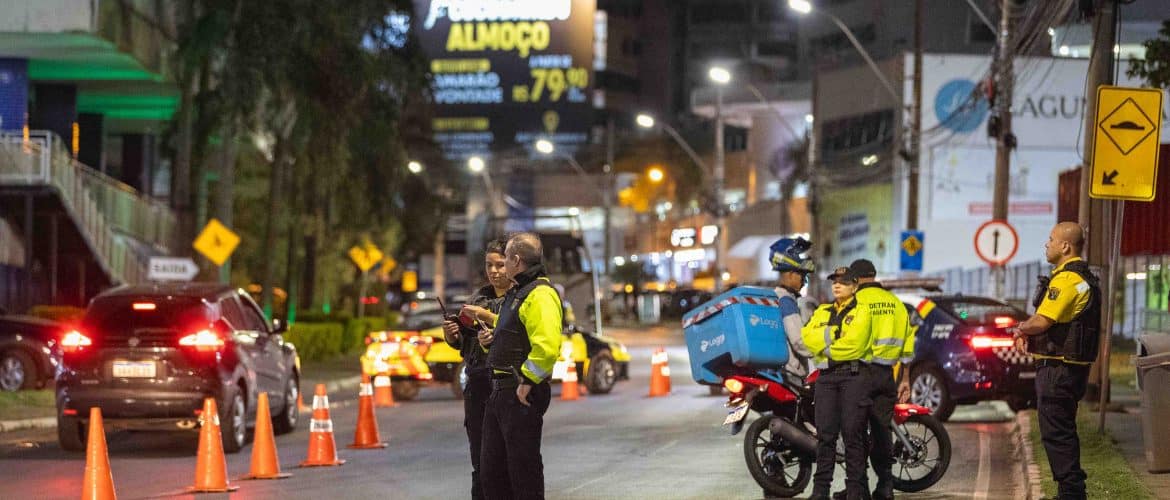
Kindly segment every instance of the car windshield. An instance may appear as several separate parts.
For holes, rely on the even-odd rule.
[[[89,334],[101,337],[112,337],[131,336],[146,330],[164,330],[172,332],[183,331],[190,328],[205,327],[212,320],[213,312],[200,299],[185,297],[136,297],[114,296],[96,299],[88,310],[82,322],[82,328]]]
[[[1016,308],[989,298],[965,297],[946,299],[942,298],[934,299],[935,303],[944,310],[967,325],[975,326],[991,324],[995,324],[997,317],[1009,317],[1016,321],[1022,321],[1027,319],[1026,313]]]

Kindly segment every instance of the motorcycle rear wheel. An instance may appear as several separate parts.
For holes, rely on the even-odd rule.
[[[769,424],[772,418],[780,418],[770,415],[766,415],[755,420],[749,427],[744,437],[744,455],[749,471],[756,482],[770,495],[781,497],[795,497],[803,492],[811,479],[813,466],[813,457],[803,456],[790,444],[772,435]]]
[[[893,488],[903,492],[916,492],[924,490],[936,484],[943,476],[948,469],[951,456],[951,444],[948,433],[942,423],[932,415],[912,415],[903,425],[913,446],[914,450],[909,450],[895,434],[894,439]]]

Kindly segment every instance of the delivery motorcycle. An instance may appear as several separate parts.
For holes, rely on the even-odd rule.
[[[726,406],[730,409],[723,425],[730,426],[732,435],[738,434],[746,423],[750,409],[763,415],[747,426],[743,448],[746,462],[753,479],[770,495],[789,497],[801,494],[811,480],[816,459],[817,437],[814,422],[814,385],[819,372],[814,371],[806,380],[791,374],[773,370],[738,369],[724,379],[724,387],[731,393]],[[922,491],[937,483],[947,471],[951,455],[951,443],[945,427],[924,407],[911,404],[896,404],[891,424],[894,435],[893,488],[905,492]],[[842,441],[837,442],[837,463],[843,475],[844,453]]]

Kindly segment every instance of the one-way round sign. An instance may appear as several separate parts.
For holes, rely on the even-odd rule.
[[[993,266],[1002,266],[1012,259],[1018,250],[1019,242],[1019,237],[1013,226],[1002,220],[992,220],[983,224],[975,233],[974,244],[976,252],[981,259]]]
[[[147,279],[151,281],[188,281],[195,277],[199,272],[199,268],[191,258],[151,257],[149,262]]]

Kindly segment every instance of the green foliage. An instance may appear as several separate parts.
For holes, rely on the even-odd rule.
[[[353,318],[346,322],[342,339],[341,347],[344,353],[353,353],[364,349],[366,335],[371,332],[387,330],[387,322],[386,318],[378,317],[365,317],[363,318]]]
[[[327,359],[342,353],[342,344],[345,333],[345,327],[340,323],[312,323],[296,322],[284,336],[285,340],[295,345],[302,361],[317,361]]]
[[[1159,33],[1159,37],[1142,42],[1146,50],[1145,59],[1132,59],[1127,74],[1130,78],[1141,78],[1151,87],[1163,89],[1170,89],[1170,20],[1163,20]]]

